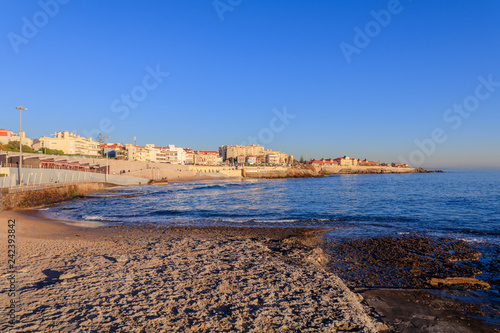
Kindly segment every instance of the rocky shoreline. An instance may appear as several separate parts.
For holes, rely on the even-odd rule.
[[[350,174],[391,174],[414,173],[442,173],[442,170],[428,170],[421,168],[404,168],[382,167],[329,167],[319,168],[311,166],[302,166],[300,167],[293,167],[286,170],[251,172],[246,172],[243,168],[242,175],[244,177],[251,178],[272,179],[295,178],[308,178],[321,177],[339,174],[343,175]]]
[[[330,254],[329,269],[345,280],[349,287],[358,288],[396,288],[427,289],[431,288],[448,289],[486,290],[491,288],[487,282],[475,278],[482,273],[470,263],[478,260],[481,254],[473,249],[464,241],[449,239],[434,239],[413,235],[403,235],[390,237],[379,237],[364,239],[345,239],[339,242],[328,241],[323,244],[325,251]]]
[[[400,236],[353,239],[344,239],[340,241],[327,241],[321,245],[330,258],[327,269],[341,278],[351,289],[360,293],[368,304],[373,307],[387,325],[397,332],[420,332],[424,331],[447,332],[499,332],[499,327],[491,326],[488,322],[498,326],[498,321],[494,318],[500,318],[500,307],[491,296],[496,294],[499,286],[494,277],[482,276],[480,258],[481,254],[464,241],[444,238],[435,239],[414,235],[398,235]],[[491,293],[479,297],[479,292],[494,288]],[[453,295],[468,301],[462,302],[457,300]]]

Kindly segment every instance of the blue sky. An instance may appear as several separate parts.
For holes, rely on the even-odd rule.
[[[418,167],[499,168],[500,159],[500,1],[432,1],[428,0],[374,1],[259,1],[253,0],[183,1],[25,1],[5,0],[0,3],[0,75],[0,127],[19,131],[18,104],[29,108],[23,115],[23,128],[29,137],[34,138],[64,130],[85,134],[103,132],[114,142],[131,143],[136,136],[138,144],[175,145],[200,150],[215,150],[222,144],[253,142],[300,157],[319,158],[343,155],[385,161],[407,161]],[[453,104],[468,106],[461,114],[453,110]]]

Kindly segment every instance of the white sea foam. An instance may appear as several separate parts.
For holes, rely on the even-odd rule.
[[[98,221],[102,221],[106,219],[103,216],[99,215],[84,215],[83,218],[85,220]]]

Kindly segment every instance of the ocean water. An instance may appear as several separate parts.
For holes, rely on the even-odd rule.
[[[201,225],[307,227],[331,227],[342,225],[346,227],[329,235],[333,237],[364,237],[413,233],[437,237],[449,237],[473,242],[500,246],[500,171],[449,171],[444,173],[415,174],[334,175],[321,178],[266,180],[225,180],[172,183],[167,185],[128,187],[116,189],[97,198],[89,198],[66,202],[49,209],[49,214],[56,218],[82,221],[94,221],[109,224],[128,224],[153,223],[165,225],[197,226]]]

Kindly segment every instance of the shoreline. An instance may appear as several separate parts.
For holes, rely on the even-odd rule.
[[[328,270],[326,265],[331,258],[322,249],[323,242],[319,236],[329,230],[308,228],[204,227],[103,226],[91,228],[45,217],[39,210],[1,212],[0,221],[15,218],[17,223],[16,236],[19,240],[18,289],[20,293],[20,331],[68,328],[78,330],[120,328],[125,331],[133,328],[174,330],[181,323],[201,332],[225,328],[237,330],[281,332],[281,328],[306,330],[313,323],[319,323],[314,330],[356,328],[366,332],[374,332],[401,325],[401,321],[422,327],[454,327],[460,329],[471,326],[484,332],[493,331],[491,327],[471,318],[464,318],[463,303],[429,294],[425,289],[369,290],[354,292],[347,287],[347,283]],[[71,313],[83,303],[88,303],[92,306],[77,317]],[[323,310],[309,317],[303,315],[314,308]],[[446,313],[431,307],[437,304],[448,307]],[[154,308],[157,314],[147,321],[149,308]],[[328,290],[327,296],[316,297],[318,290]],[[57,321],[54,312],[63,313],[63,321]],[[3,244],[6,240],[6,229],[0,233]],[[334,309],[339,301],[347,309]],[[212,292],[201,288],[208,284],[213,287]],[[171,311],[163,313],[158,302]],[[293,312],[297,302],[301,303],[299,312]],[[5,293],[0,293],[2,304],[6,301]],[[192,306],[201,299],[205,301],[197,307]],[[265,293],[270,287],[274,294]],[[55,312],[55,306],[63,308]],[[161,295],[172,295],[172,299]],[[343,315],[336,317],[339,310]],[[178,286],[171,286],[173,280]],[[274,311],[275,306],[282,310]]]

